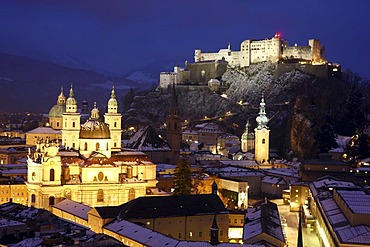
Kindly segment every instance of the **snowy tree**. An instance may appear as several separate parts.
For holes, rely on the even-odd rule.
[[[192,182],[191,174],[190,165],[187,159],[183,157],[179,161],[175,170],[174,182],[174,195],[190,195],[193,187]]]

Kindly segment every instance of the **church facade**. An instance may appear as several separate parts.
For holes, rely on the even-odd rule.
[[[77,101],[74,97],[74,93],[71,86],[69,97],[65,102],[65,111],[61,114],[62,147],[59,147],[59,142],[50,140],[38,140],[36,147],[36,152],[28,155],[28,172],[27,185],[29,206],[50,210],[53,205],[66,198],[94,207],[105,206],[116,206],[147,194],[147,190],[156,186],[156,167],[143,152],[121,152],[121,115],[118,111],[118,106],[114,89],[108,102],[108,109],[103,122],[100,117],[99,112],[95,104],[89,119],[81,125],[80,121],[81,117],[77,109]],[[57,99],[63,107],[63,91]],[[54,123],[61,120],[54,118]]]

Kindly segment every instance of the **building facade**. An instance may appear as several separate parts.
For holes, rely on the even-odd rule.
[[[69,97],[66,101],[66,111],[62,116],[63,121],[62,134],[62,143],[64,147],[59,147],[58,141],[38,140],[36,147],[36,151],[27,157],[28,171],[27,184],[28,198],[28,205],[49,210],[55,204],[66,198],[78,202],[86,204],[92,207],[119,205],[141,196],[145,196],[147,188],[155,187],[157,182],[156,177],[156,165],[152,163],[143,152],[121,152],[121,116],[116,109],[118,105],[113,87],[111,97],[108,102],[108,111],[105,115],[105,123],[100,119],[99,112],[95,105],[91,112],[91,116],[84,124],[80,125],[80,115],[77,111],[77,103],[71,86]]]
[[[237,66],[244,67],[256,63],[269,61],[272,62],[277,62],[281,60],[288,60],[295,59],[308,61],[313,64],[322,64],[326,62],[323,56],[323,47],[319,39],[308,39],[308,46],[299,46],[296,44],[293,46],[288,46],[288,42],[282,39],[280,34],[275,34],[275,36],[270,39],[258,40],[244,40],[240,45],[240,51],[232,51],[229,44],[228,49],[221,49],[217,52],[211,53],[205,53],[198,49],[195,50],[194,57],[195,62],[215,60],[224,60],[228,62],[230,66]]]

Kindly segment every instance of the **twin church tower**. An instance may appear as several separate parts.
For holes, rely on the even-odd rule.
[[[61,130],[62,134],[62,145],[68,149],[80,150],[81,154],[87,156],[96,151],[110,157],[112,151],[121,151],[121,120],[122,116],[118,111],[118,104],[113,86],[110,99],[108,101],[108,107],[107,111],[104,115],[104,122],[100,120],[99,111],[94,102],[94,107],[91,111],[91,115],[85,123],[81,125],[81,114],[87,113],[86,111],[88,107],[86,101],[83,102],[81,113],[78,112],[77,101],[74,96],[74,92],[71,84],[71,86],[68,99],[64,96],[63,87],[58,97],[57,104],[52,107],[49,113],[49,125],[54,129]]]

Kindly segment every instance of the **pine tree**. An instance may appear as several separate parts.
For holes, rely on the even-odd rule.
[[[190,165],[187,159],[182,157],[179,161],[175,170],[174,185],[174,195],[190,195],[193,187],[192,182],[191,174]]]

